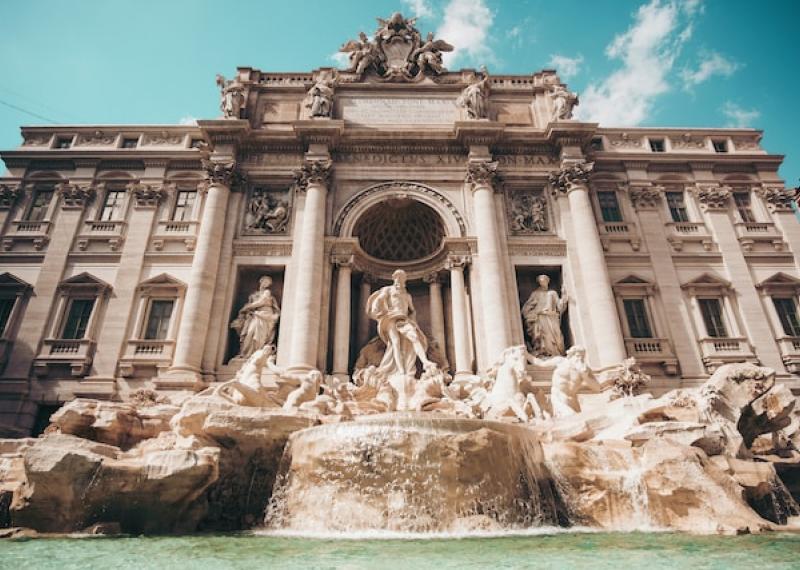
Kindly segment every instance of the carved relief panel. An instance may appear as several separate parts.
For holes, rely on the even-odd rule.
[[[281,190],[264,186],[253,186],[249,194],[245,209],[243,232],[246,235],[288,235],[291,212],[291,194],[289,189]]]
[[[530,188],[526,189],[507,190],[505,195],[507,208],[510,234],[515,235],[535,235],[551,233],[550,219],[546,197],[542,188]]]

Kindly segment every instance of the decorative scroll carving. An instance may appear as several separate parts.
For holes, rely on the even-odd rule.
[[[641,187],[634,187],[630,188],[629,195],[634,206],[637,210],[650,209],[654,209],[658,207],[661,201],[663,193],[663,187],[657,186],[643,186]]]
[[[95,188],[90,184],[61,183],[55,187],[62,200],[63,207],[68,209],[79,208],[84,208],[93,198],[95,194]]]
[[[0,184],[0,209],[11,209],[23,191],[21,184],[18,183],[14,184],[4,184]]]
[[[563,168],[559,171],[550,174],[548,180],[555,194],[556,193],[567,193],[572,190],[577,186],[587,186],[589,177],[593,170],[594,166],[594,162],[577,162]]]
[[[248,202],[245,217],[245,229],[247,233],[262,234],[286,234],[290,217],[290,208],[288,191],[273,191],[263,188],[255,188],[252,193]]]
[[[715,210],[727,208],[732,192],[730,186],[710,185],[697,185],[692,190],[697,199],[700,203],[702,208],[708,210]]]
[[[490,93],[489,74],[486,68],[482,66],[482,79],[476,81],[464,88],[464,89],[456,101],[456,105],[464,109],[468,119],[476,120],[489,118],[489,97]]]
[[[305,191],[309,184],[318,184],[327,185],[332,173],[332,165],[331,161],[325,160],[315,160],[306,162],[294,173],[295,179],[295,183],[298,189]]]
[[[510,230],[513,234],[522,235],[536,234],[549,231],[549,226],[547,206],[547,202],[541,190],[529,190],[525,191],[507,192],[507,198]]]
[[[219,184],[230,187],[234,184],[241,181],[241,176],[237,169],[236,161],[214,161],[208,158],[203,158],[202,163],[207,182],[211,184]]]
[[[642,148],[642,137],[631,137],[628,133],[624,132],[618,135],[607,135],[611,146],[619,148]]]
[[[222,74],[216,74],[216,85],[220,88],[221,92],[220,108],[225,119],[241,119],[241,110],[245,102],[244,87],[236,80],[226,80]]]
[[[415,26],[416,18],[406,19],[399,13],[395,13],[387,20],[378,18],[379,26],[371,42],[365,33],[359,32],[359,40],[349,40],[338,51],[349,54],[350,64],[347,71],[353,73],[360,79],[368,72],[373,72],[384,80],[405,81],[419,81],[427,75],[436,76],[446,72],[442,60],[442,53],[454,50],[453,46],[442,40],[436,40],[431,32],[423,43],[420,33]]]
[[[678,149],[685,149],[687,148],[704,149],[706,146],[704,137],[698,137],[694,136],[690,133],[685,133],[678,138],[675,138],[671,140],[672,147]]]
[[[793,210],[792,205],[796,194],[796,190],[782,187],[767,187],[757,188],[756,193],[766,202],[770,212],[789,211]]]
[[[574,107],[579,104],[579,100],[577,94],[568,91],[564,85],[560,84],[555,84],[551,86],[550,95],[553,101],[553,108],[552,121],[562,121],[572,119]]]
[[[156,146],[175,145],[179,145],[183,142],[185,134],[183,133],[171,133],[165,130],[157,133],[146,133],[141,144],[144,146]]]
[[[760,142],[760,134],[756,138],[732,138],[734,146],[737,151],[744,150],[760,150],[759,140]]]
[[[116,135],[112,134],[107,134],[100,130],[96,130],[91,134],[83,134],[78,137],[76,142],[76,146],[100,146],[113,144],[116,139]]]
[[[469,162],[467,166],[466,182],[473,185],[473,187],[484,186],[492,186],[500,181],[497,171],[498,161]]]
[[[51,139],[52,134],[27,134],[23,143],[23,146],[48,146]]]
[[[166,192],[163,186],[154,184],[145,184],[137,182],[132,182],[125,187],[132,195],[134,199],[134,207],[139,208],[152,208],[157,207],[166,194]]]

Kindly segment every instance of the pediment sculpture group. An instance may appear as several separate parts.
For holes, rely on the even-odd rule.
[[[392,283],[372,293],[366,303],[366,314],[377,323],[377,337],[364,346],[351,381],[324,375],[318,370],[290,372],[276,364],[276,342],[280,308],[271,290],[272,278],[264,276],[230,325],[239,334],[241,367],[235,378],[210,390],[216,395],[240,405],[273,407],[288,412],[334,415],[346,420],[356,415],[397,411],[438,411],[463,417],[531,422],[580,413],[578,393],[587,390],[595,392],[611,388],[621,395],[640,387],[648,380],[631,358],[617,366],[595,372],[587,365],[585,348],[575,345],[566,350],[561,327],[561,318],[567,306],[568,296],[549,289],[550,278],[541,274],[537,279],[539,287],[533,291],[521,309],[530,344],[506,348],[496,363],[485,375],[467,375],[453,379],[442,365],[441,348],[430,342],[418,323],[412,297],[406,287],[406,274],[402,269],[393,272]],[[528,364],[553,371],[548,411],[537,399],[527,368]]]

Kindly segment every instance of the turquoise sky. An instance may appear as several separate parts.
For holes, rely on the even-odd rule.
[[[554,65],[582,99],[581,116],[608,126],[751,126],[765,130],[763,144],[769,152],[787,155],[780,174],[794,187],[800,177],[800,105],[796,104],[800,87],[800,44],[797,40],[800,1],[682,0],[622,1],[530,0],[282,1],[128,0],[0,0],[0,149],[19,145],[19,125],[41,124],[168,123],[218,116],[218,91],[213,79],[218,72],[230,77],[238,65],[277,71],[303,71],[334,64],[333,56],[340,45],[363,29],[372,34],[376,16],[386,17],[394,11],[420,15],[418,26],[423,32],[434,31],[458,47],[449,68],[476,67],[485,63],[493,73],[528,73]]]

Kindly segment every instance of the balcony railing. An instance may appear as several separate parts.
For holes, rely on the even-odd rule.
[[[800,373],[800,337],[783,337],[778,339],[777,339],[783,362],[790,373],[796,374]]]
[[[743,338],[705,338],[700,340],[700,343],[704,361],[708,368],[713,371],[717,366],[729,362],[734,362],[746,360],[755,361],[755,355],[747,339]]]
[[[659,338],[626,338],[625,342],[627,355],[634,357],[641,362],[657,363],[662,365],[667,374],[673,375],[677,373],[677,359],[668,340]]]
[[[685,242],[690,242],[699,243],[705,251],[711,251],[713,248],[713,240],[705,224],[701,222],[670,222],[666,224],[668,236],[668,240],[676,251],[682,251]]]
[[[697,236],[709,234],[704,223],[692,222],[671,222],[666,224],[668,228],[670,228],[673,234],[680,235],[695,235]]]
[[[15,233],[20,234],[42,235],[48,233],[50,228],[51,222],[46,220],[35,221],[18,220],[11,222]]]
[[[625,222],[601,222],[599,226],[600,233],[604,234],[615,235],[623,235],[631,233],[632,230],[631,225]]]
[[[85,221],[85,228],[84,232],[91,235],[101,234],[106,235],[121,235],[123,232],[126,225],[125,221]]]
[[[169,235],[180,234],[193,235],[196,233],[197,221],[159,221],[158,226],[157,233],[161,235]]]
[[[119,367],[121,375],[126,376],[133,376],[136,366],[155,366],[158,368],[165,368],[172,363],[175,341],[173,340],[152,340],[132,339],[127,342],[124,354],[120,360]]]
[[[72,368],[72,376],[82,376],[87,373],[92,360],[96,343],[91,339],[52,339],[45,339],[40,353],[34,360],[34,372],[40,376],[46,376],[49,365],[68,365]]]

